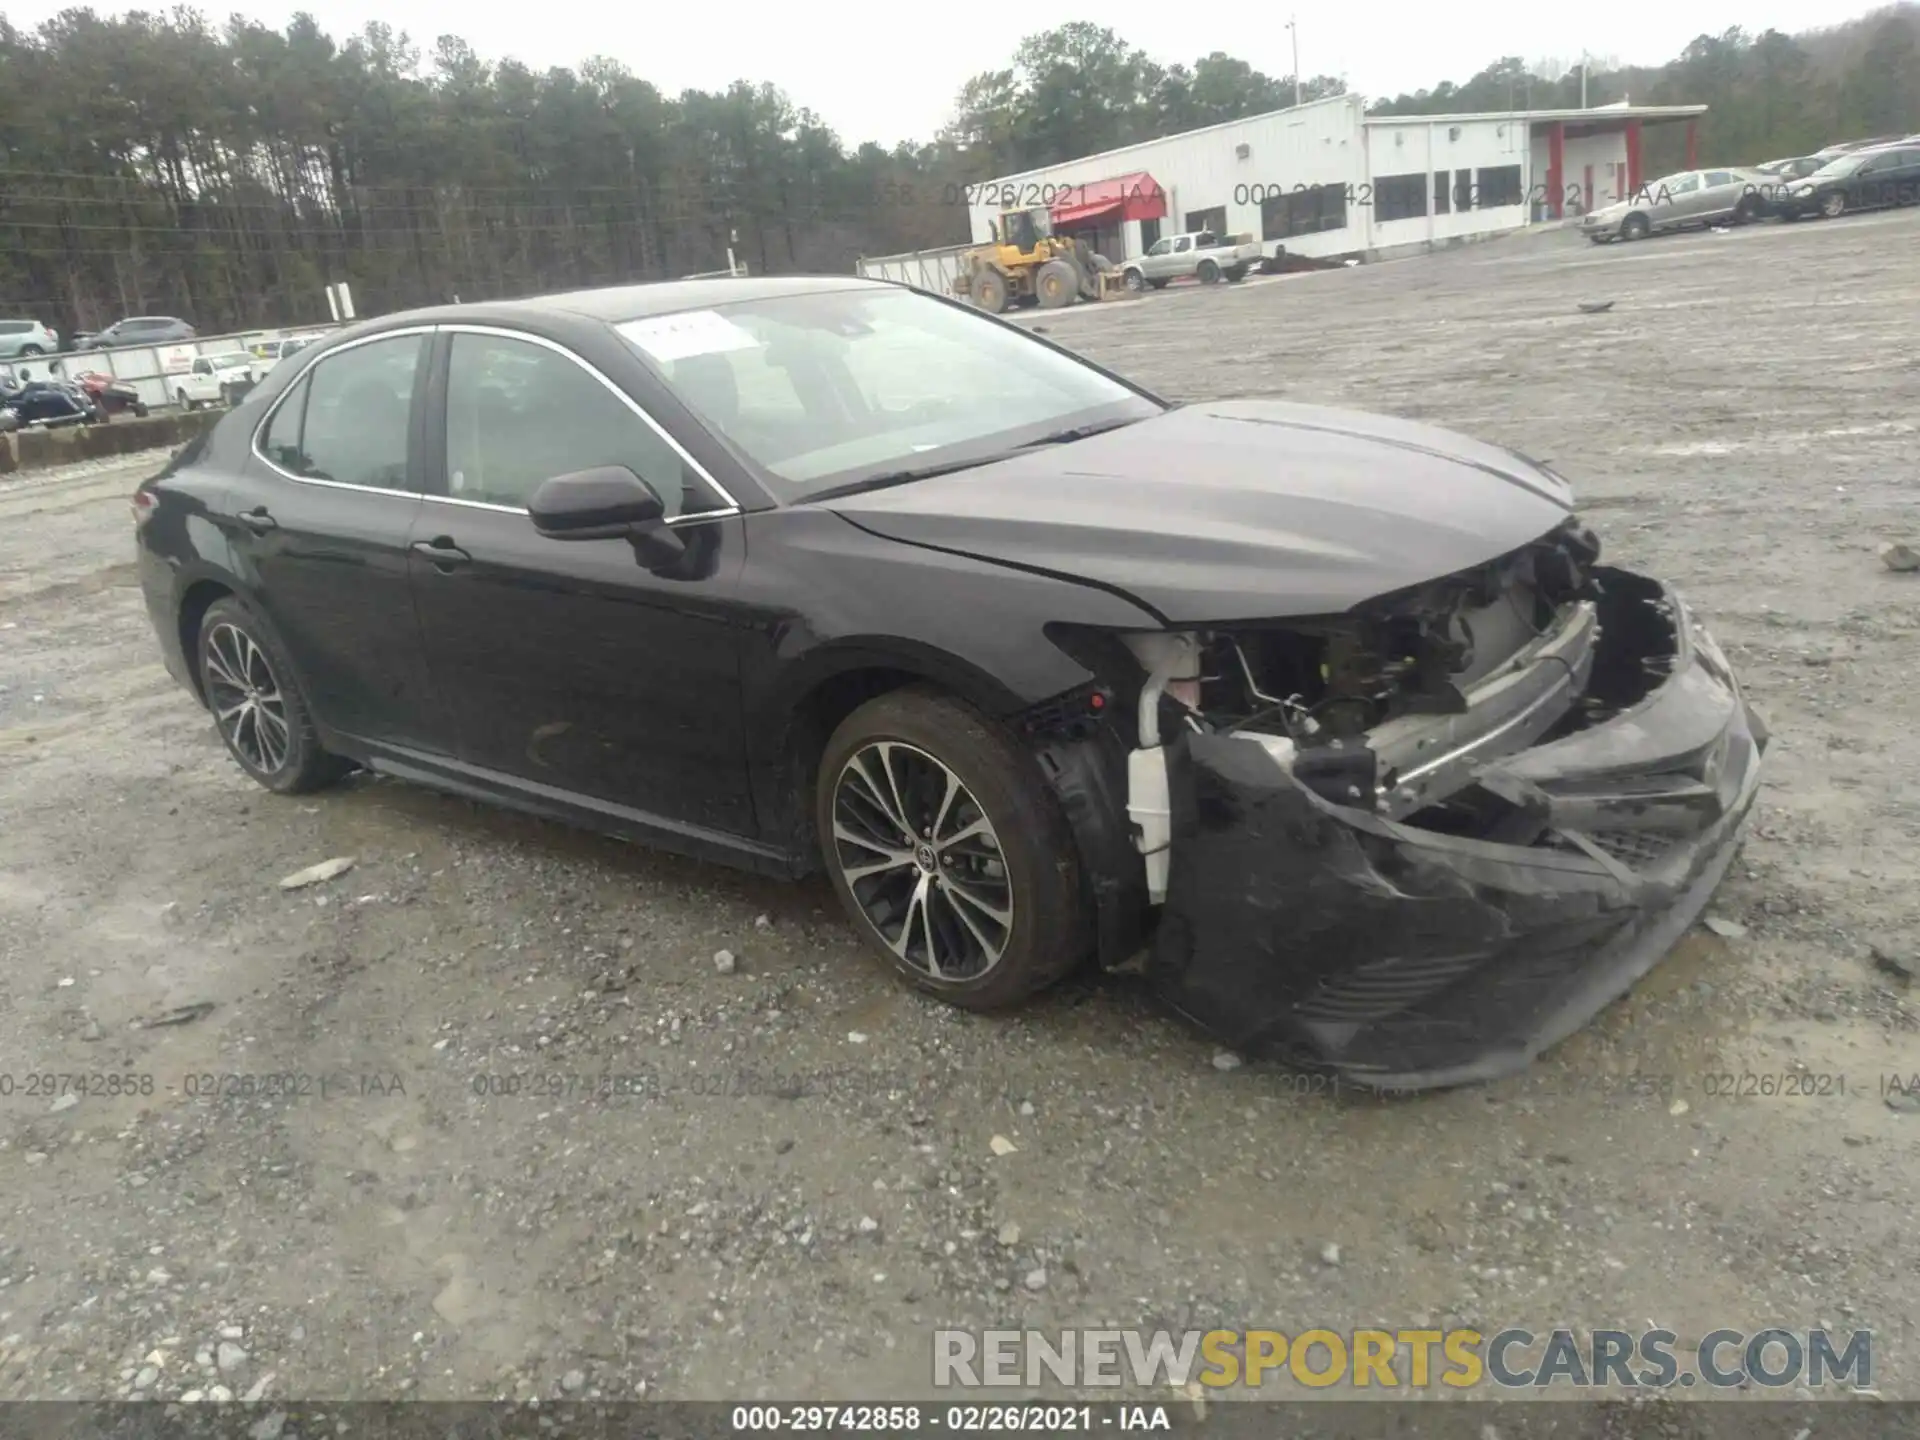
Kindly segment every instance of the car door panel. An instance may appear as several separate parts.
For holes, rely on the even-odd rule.
[[[1704,203],[1699,175],[1685,175],[1673,178],[1666,187],[1666,201],[1663,228],[1672,228],[1690,223],[1697,219]]]
[[[1732,214],[1740,197],[1736,178],[1729,172],[1705,172],[1702,177],[1703,187],[1699,218],[1714,222]]]
[[[229,494],[235,549],[245,554],[256,601],[285,644],[316,716],[329,729],[370,742],[439,748],[420,727],[431,701],[425,657],[412,608],[407,542],[422,501],[418,495],[354,492],[300,484],[249,468]],[[260,513],[272,521],[271,528],[255,532]]]
[[[526,514],[429,502],[415,521],[412,581],[432,668],[456,709],[460,759],[469,765],[600,800],[665,820],[732,835],[753,834],[738,703],[740,638],[732,619],[745,543],[738,515],[704,522],[716,561],[712,574],[679,582],[649,574],[625,540],[561,541],[541,537]],[[452,550],[464,557],[449,565],[440,558]]]
[[[421,504],[412,437],[418,425],[409,397],[396,393],[382,416],[366,412],[343,389],[356,378],[367,384],[403,370],[405,346],[420,351],[428,335],[419,332],[346,348],[325,360],[287,393],[264,422],[253,455],[225,497],[221,521],[252,597],[284,642],[316,717],[328,730],[366,742],[448,752],[453,738],[439,713],[413,608],[407,548]],[[342,451],[339,434],[346,426],[362,429],[355,452]]]
[[[668,499],[670,515],[700,501],[690,463],[632,401],[569,352],[530,336],[454,330],[446,337],[436,380],[434,495],[415,520],[409,570],[435,684],[456,716],[460,759],[469,766],[640,813],[654,822],[744,837],[755,833],[739,699],[742,638],[738,593],[746,543],[738,514],[679,514],[671,529],[687,546],[686,561],[665,574],[648,569],[627,540],[554,540],[538,533],[523,504],[540,479],[601,464],[626,464]],[[525,395],[539,397],[531,414],[519,411]]]

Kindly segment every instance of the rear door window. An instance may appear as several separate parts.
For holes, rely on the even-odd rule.
[[[262,440],[262,451],[275,465],[293,476],[375,489],[409,490],[408,463],[413,395],[427,336],[406,334],[361,344],[322,359],[275,413]]]

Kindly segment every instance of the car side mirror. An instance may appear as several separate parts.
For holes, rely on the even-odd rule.
[[[641,527],[653,526],[664,518],[664,502],[647,483],[627,467],[616,465],[569,473],[550,478],[538,488],[527,507],[537,531],[548,538],[566,540],[625,538]]]
[[[555,540],[627,539],[642,564],[653,570],[676,564],[686,551],[682,539],[664,526],[665,506],[655,489],[626,466],[614,465],[555,476],[542,483],[528,504],[528,513],[540,535]]]

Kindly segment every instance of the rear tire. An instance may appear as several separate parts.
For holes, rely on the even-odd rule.
[[[41,347],[35,344],[27,344],[21,348],[20,353],[22,357],[36,357],[44,354],[45,352]]]
[[[822,756],[815,787],[815,823],[824,863],[836,891],[871,953],[907,984],[965,1009],[990,1010],[1017,1004],[1074,970],[1089,951],[1090,931],[1080,891],[1079,857],[1067,821],[1032,757],[1010,733],[957,698],[916,686],[886,694],[860,707],[835,730]]]
[[[285,652],[268,627],[237,599],[223,598],[209,607],[201,622],[196,659],[203,694],[226,749],[249,777],[265,788],[280,794],[307,793],[338,780],[351,766],[322,749],[314,721]]]
[[[1248,272],[1244,266],[1233,266],[1224,272],[1226,280],[1230,283],[1237,283],[1244,280]]]
[[[183,411],[191,412],[198,409],[197,402],[190,399],[183,388],[177,392],[178,404]]]
[[[1150,282],[1151,288],[1157,291],[1165,288],[1169,282],[1165,277],[1159,279],[1155,279]]]
[[[1196,275],[1199,281],[1204,284],[1216,284],[1220,278],[1221,272],[1216,262],[1209,259],[1201,261],[1197,268]]]

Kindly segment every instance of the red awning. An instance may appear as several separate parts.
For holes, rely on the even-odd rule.
[[[1149,220],[1163,218],[1168,214],[1164,192],[1152,176],[1142,172],[1067,188],[1058,194],[1049,208],[1054,227],[1081,225],[1098,220]]]

